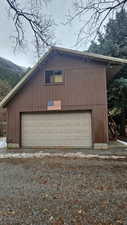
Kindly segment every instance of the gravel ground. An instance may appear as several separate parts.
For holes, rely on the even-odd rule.
[[[122,225],[127,224],[127,161],[123,160],[119,161],[109,160],[97,160],[73,159],[51,158],[46,158],[44,159],[12,159],[0,160],[0,225]]]

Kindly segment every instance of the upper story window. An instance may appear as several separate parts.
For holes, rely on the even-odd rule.
[[[48,70],[46,71],[45,72],[45,83],[50,84],[57,84],[65,82],[64,81],[64,75],[62,70]]]

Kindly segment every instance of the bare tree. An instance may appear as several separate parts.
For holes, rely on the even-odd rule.
[[[18,46],[23,47],[25,43],[25,31],[26,33],[25,27],[29,25],[29,26],[33,33],[34,36],[35,46],[39,57],[40,55],[40,49],[42,48],[51,46],[53,41],[54,36],[53,29],[54,25],[55,25],[53,20],[48,16],[44,15],[42,15],[43,8],[47,1],[45,0],[25,0],[24,3],[20,0],[5,0],[9,7],[9,16],[13,19],[13,23],[15,27],[16,31],[16,36],[12,36],[15,38],[15,50]]]
[[[77,44],[81,43],[85,36],[88,35],[89,37],[96,38],[97,33],[98,33],[103,26],[106,21],[107,20],[115,15],[116,11],[118,11],[123,8],[126,8],[127,4],[127,0],[74,0],[73,5],[73,9],[72,9],[67,17],[67,22],[66,24],[73,22],[77,19],[80,19],[81,24],[80,29],[78,35],[76,44]]]

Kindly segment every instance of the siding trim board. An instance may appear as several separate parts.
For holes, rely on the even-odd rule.
[[[17,143],[7,143],[7,147],[10,149],[19,149],[20,147],[21,146]]]
[[[94,149],[99,150],[99,149],[103,150],[107,150],[108,148],[108,144],[104,143],[95,143],[94,145]]]

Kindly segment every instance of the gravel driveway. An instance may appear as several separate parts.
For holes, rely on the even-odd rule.
[[[89,160],[85,159],[78,159],[47,158],[43,159],[12,159],[0,160],[0,225],[122,225],[127,224],[127,161],[99,160],[93,159]]]

